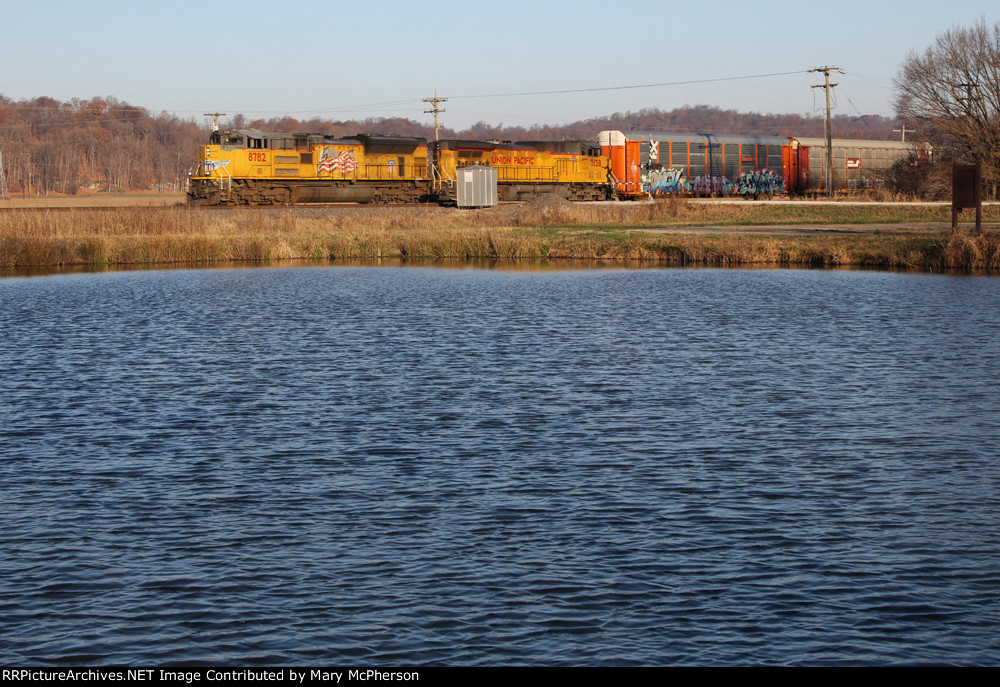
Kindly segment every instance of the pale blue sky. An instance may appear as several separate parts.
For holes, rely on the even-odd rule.
[[[203,111],[333,118],[404,116],[430,123],[422,97],[451,96],[441,123],[460,129],[478,120],[510,124],[559,123],[630,110],[704,104],[743,111],[811,114],[820,108],[819,75],[803,73],[814,66],[837,65],[848,73],[836,76],[837,113],[892,115],[892,79],[909,49],[924,49],[947,28],[1000,20],[997,0],[785,2],[671,2],[511,0],[489,4],[443,0],[412,2],[389,0],[367,2],[223,0],[200,2],[5,0],[0,27],[0,94],[16,100],[45,95],[61,100],[111,95],[131,104],[200,120]],[[573,94],[461,98],[455,96],[598,88],[748,76],[778,72],[803,72],[768,78]]]

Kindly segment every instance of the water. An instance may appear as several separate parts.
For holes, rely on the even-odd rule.
[[[1000,660],[1000,382],[1000,279],[861,272],[704,270],[493,271],[469,269],[325,268],[136,272],[0,280],[0,546],[0,663],[13,664],[626,665],[996,663]]]

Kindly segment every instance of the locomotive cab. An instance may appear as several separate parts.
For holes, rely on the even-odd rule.
[[[236,150],[246,147],[246,137],[241,131],[230,131],[213,131],[208,145],[218,146],[225,150]]]

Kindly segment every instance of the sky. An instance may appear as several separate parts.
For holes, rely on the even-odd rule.
[[[333,119],[400,116],[431,124],[424,97],[447,96],[440,123],[458,130],[480,120],[495,125],[560,124],[620,112],[705,105],[745,112],[814,115],[823,111],[822,75],[807,70],[836,65],[847,73],[834,75],[835,114],[893,115],[893,78],[910,50],[923,51],[947,28],[1000,21],[1000,4],[996,0],[785,2],[669,2],[522,0],[495,2],[371,0],[366,2],[223,0],[201,3],[157,0],[5,1],[0,18],[0,94],[16,101],[45,95],[60,101],[111,96],[133,105],[205,122],[204,112],[242,113],[249,118],[280,116]]]

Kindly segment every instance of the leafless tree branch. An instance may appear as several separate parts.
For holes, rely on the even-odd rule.
[[[981,18],[978,23],[968,28],[955,27],[939,35],[933,44],[922,52],[911,51],[901,65],[894,81],[896,92],[895,111],[901,119],[915,121],[926,140],[951,146],[962,156],[980,160],[983,165],[984,180],[995,198],[1000,187],[1000,22],[990,26]]]

